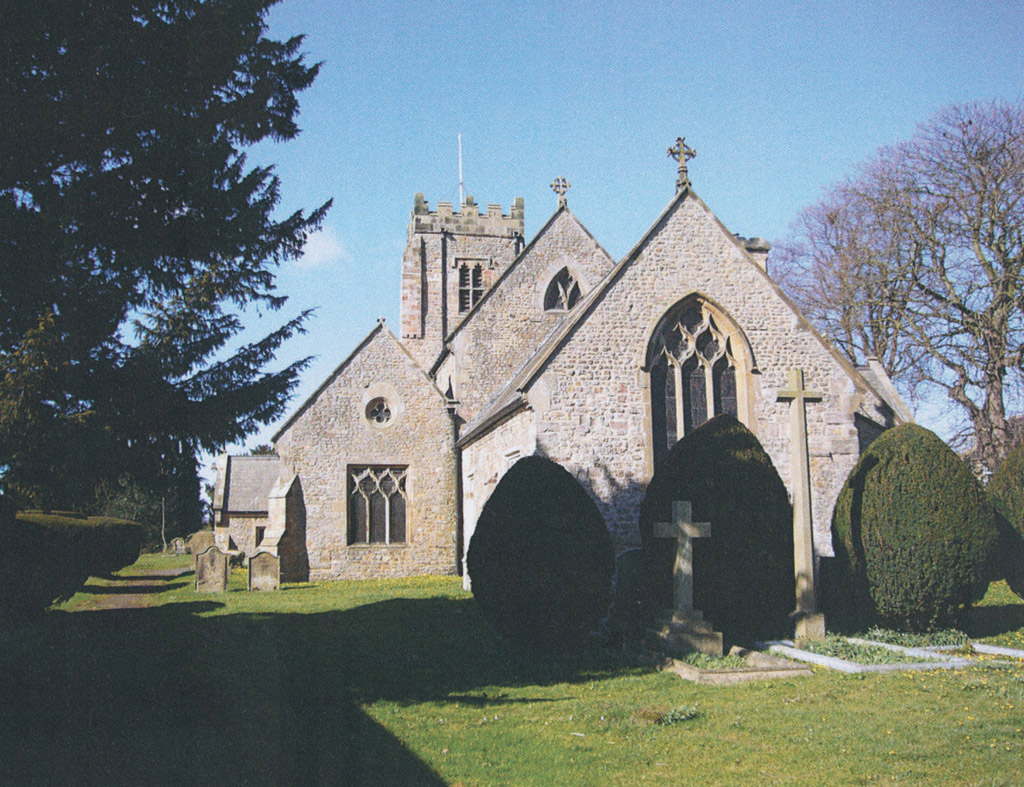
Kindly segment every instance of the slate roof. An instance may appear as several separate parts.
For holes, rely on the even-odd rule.
[[[266,513],[268,509],[268,496],[278,478],[280,471],[280,459],[276,456],[229,456],[227,464],[227,476],[223,508],[230,513]]]

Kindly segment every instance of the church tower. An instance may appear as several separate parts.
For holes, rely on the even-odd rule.
[[[472,196],[467,196],[459,212],[453,212],[451,202],[439,202],[436,211],[431,211],[422,193],[417,193],[409,225],[407,245],[403,258],[400,313],[402,342],[417,361],[428,370],[438,357],[445,339],[508,267],[523,248],[524,206],[522,197],[515,198],[509,213],[505,216],[500,205],[488,205],[485,213],[481,213]]]

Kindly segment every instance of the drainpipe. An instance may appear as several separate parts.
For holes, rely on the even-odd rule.
[[[446,409],[451,420],[453,447],[453,455],[455,479],[456,559],[456,571],[458,575],[463,576],[463,533],[464,525],[462,491],[462,463],[461,448],[456,446],[459,438],[460,420],[457,412],[460,402],[454,398],[451,380],[446,393]]]

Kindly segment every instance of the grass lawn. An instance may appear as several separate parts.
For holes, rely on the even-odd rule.
[[[7,784],[311,784],[422,785],[853,784],[960,784],[1015,785],[1024,783],[1024,667],[851,676],[817,669],[814,677],[716,687],[700,686],[629,664],[603,650],[545,662],[513,651],[492,633],[455,577],[287,586],[281,593],[246,593],[244,571],[233,572],[230,593],[194,594],[191,574],[167,580],[138,576],[144,570],[188,565],[187,559],[146,556],[114,582],[94,579],[79,594],[36,624],[0,634],[0,782]],[[1024,646],[1024,605],[999,583],[972,620],[970,633],[999,644]],[[142,609],[108,609],[120,595],[147,605]]]

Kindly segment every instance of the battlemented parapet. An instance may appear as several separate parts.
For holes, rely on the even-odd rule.
[[[482,213],[472,196],[467,196],[459,212],[454,212],[451,202],[439,202],[436,211],[431,211],[422,193],[416,193],[414,200],[414,208],[408,230],[410,238],[415,234],[445,231],[457,234],[486,235],[501,237],[522,237],[524,230],[524,201],[520,196],[514,199],[509,214],[503,214],[501,205],[488,204],[486,212]]]
[[[515,198],[508,213],[503,213],[502,205],[488,204],[483,212],[471,196],[467,196],[457,213],[450,202],[439,202],[433,212],[421,193],[416,193],[409,224],[407,245],[403,258],[401,300],[401,336],[410,351],[422,366],[429,368],[437,357],[447,336],[498,278],[524,247],[524,200],[520,197]]]

